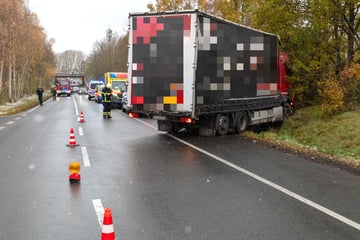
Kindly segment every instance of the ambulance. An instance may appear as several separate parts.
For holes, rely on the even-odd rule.
[[[106,72],[104,78],[105,76],[105,85],[110,84],[112,89],[112,97],[113,95],[112,102],[113,108],[117,108],[122,109],[123,107],[123,96],[126,91],[127,87],[127,79],[128,73],[126,72]]]

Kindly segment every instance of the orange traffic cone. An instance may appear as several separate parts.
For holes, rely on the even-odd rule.
[[[84,112],[80,112],[79,122],[85,122],[85,121],[83,113]]]
[[[69,147],[74,147],[80,145],[78,144],[77,144],[75,139],[74,130],[72,127],[70,130],[70,137],[69,144],[66,145]]]
[[[109,208],[105,208],[104,211],[104,216],[103,220],[102,233],[101,240],[116,240],[115,237],[115,232],[114,232],[112,216],[111,209]]]

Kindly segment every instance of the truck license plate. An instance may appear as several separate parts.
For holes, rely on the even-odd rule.
[[[153,119],[158,120],[166,120],[166,117],[164,116],[155,115],[154,114]]]

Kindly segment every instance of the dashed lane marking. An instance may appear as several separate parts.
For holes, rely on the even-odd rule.
[[[101,199],[94,199],[92,200],[93,206],[94,208],[98,218],[98,220],[100,227],[102,227],[102,223],[104,214],[104,209],[102,204]]]
[[[87,148],[84,146],[82,146],[81,149],[83,157],[83,162],[85,167],[89,167],[91,166],[89,158],[87,151]]]
[[[77,117],[79,114],[78,107],[76,101],[75,102],[75,98],[73,95],[72,98],[74,104],[76,115]]]
[[[79,127],[78,131],[79,129],[79,134],[80,136],[84,136],[84,132],[82,127]]]

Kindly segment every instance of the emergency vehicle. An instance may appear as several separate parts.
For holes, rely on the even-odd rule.
[[[116,108],[123,109],[123,95],[125,91],[126,93],[127,83],[127,79],[128,73],[126,72],[106,72],[104,78],[105,76],[105,83],[107,84],[111,84],[112,92],[112,102],[113,108]]]
[[[103,84],[99,84],[101,85],[97,85],[95,88],[95,90],[94,99],[95,103],[102,103],[102,89],[106,86]]]
[[[105,84],[111,84],[111,88],[115,91],[119,92],[127,90],[126,89],[127,83],[127,79],[128,73],[126,72],[108,72],[106,73],[105,74]]]
[[[95,92],[96,86],[100,85],[104,85],[104,81],[94,80],[90,80],[90,82],[88,84],[87,88],[88,96],[88,100],[92,100],[91,99],[95,98]]]
[[[71,88],[70,79],[66,77],[56,76],[55,79],[55,84],[56,92],[57,96],[65,95],[70,96],[71,94]]]

